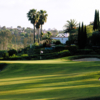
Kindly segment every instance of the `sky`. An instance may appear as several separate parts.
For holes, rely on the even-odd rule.
[[[3,26],[16,28],[17,26],[26,27],[24,28],[28,27],[33,28],[33,26],[30,22],[27,17],[27,13],[32,9],[36,9],[38,11],[42,10],[46,10],[48,15],[47,20],[47,22],[43,25],[43,29],[47,29],[46,30],[50,28],[51,29],[63,30],[67,20],[74,19],[79,23],[80,22],[84,22],[85,25],[87,25],[92,21],[94,20],[94,16],[95,10],[96,9],[100,11],[100,0],[0,0],[0,24],[1,28]]]

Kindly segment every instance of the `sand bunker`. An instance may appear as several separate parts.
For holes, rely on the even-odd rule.
[[[78,59],[74,59],[73,61],[100,61],[100,59],[98,58],[82,58]]]

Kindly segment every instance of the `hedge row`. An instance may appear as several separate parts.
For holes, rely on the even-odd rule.
[[[68,50],[64,50],[62,51],[53,53],[49,53],[37,54],[26,56],[15,56],[9,57],[8,53],[5,53],[4,59],[7,60],[33,60],[46,59],[58,58],[66,56],[69,56],[70,55],[70,51]]]
[[[44,54],[40,54],[41,58],[41,59],[45,59],[58,58],[66,56],[69,56],[70,55],[70,51],[68,50],[63,50],[63,51],[52,53]]]

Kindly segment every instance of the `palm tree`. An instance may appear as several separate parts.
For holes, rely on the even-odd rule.
[[[78,26],[78,23],[74,20],[76,19],[69,19],[71,20],[67,20],[67,24],[64,25],[64,26],[67,30],[69,32],[74,29]]]
[[[48,14],[47,16],[46,11],[40,10],[39,15],[40,13],[40,17],[39,22],[41,26],[41,30],[40,39],[41,41],[42,30],[42,26],[47,20],[47,18]]]
[[[36,27],[38,35],[38,44],[39,42],[39,34],[40,24],[41,23],[37,22]]]
[[[29,19],[34,26],[34,35],[33,33],[34,39],[34,44],[35,42],[35,28],[37,21],[38,23],[39,17],[39,11],[38,13],[36,9],[32,9],[27,13],[28,21]]]

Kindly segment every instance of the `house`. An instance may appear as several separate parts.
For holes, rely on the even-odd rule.
[[[65,42],[68,41],[69,33],[60,33],[55,37],[51,37],[51,39],[60,40],[61,43],[63,44],[67,43]]]

